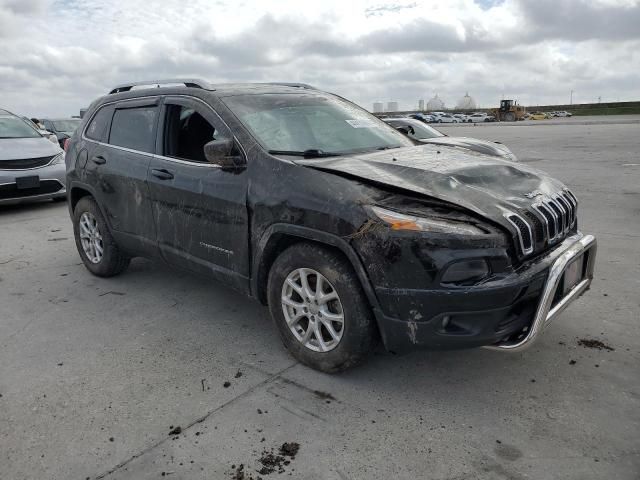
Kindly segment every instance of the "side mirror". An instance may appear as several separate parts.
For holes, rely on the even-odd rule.
[[[210,163],[218,165],[225,168],[233,168],[241,165],[241,158],[237,155],[233,155],[234,151],[234,141],[231,139],[222,139],[218,140],[213,140],[204,145],[204,151],[205,157]]]

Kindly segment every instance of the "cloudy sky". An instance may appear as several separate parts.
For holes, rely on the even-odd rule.
[[[302,81],[346,97],[371,110],[373,101],[398,101],[401,108],[414,108],[420,98],[427,100],[437,93],[452,108],[467,90],[481,106],[494,106],[502,96],[519,99],[522,104],[568,103],[572,89],[574,102],[640,100],[640,0],[401,0],[395,1],[339,0],[0,0],[0,106],[31,116],[65,116],[73,114],[113,86],[126,81],[178,77],[201,77],[215,82],[244,81]]]

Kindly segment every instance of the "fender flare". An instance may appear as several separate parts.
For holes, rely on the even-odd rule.
[[[70,216],[72,220],[74,215],[73,208],[71,200],[73,190],[76,189],[87,191],[93,198],[101,212],[104,219],[108,226],[110,231],[113,231],[113,229],[109,219],[102,205],[98,202],[95,189],[91,186],[77,180],[74,180],[71,182],[70,189],[68,185],[68,205]]]
[[[380,306],[374,289],[359,257],[351,245],[343,238],[330,233],[306,227],[289,224],[276,223],[269,226],[263,233],[256,246],[255,253],[252,263],[251,288],[252,296],[258,298],[259,287],[259,270],[265,249],[274,234],[283,234],[309,240],[334,247],[341,251],[346,257],[352,266],[358,278],[377,319],[380,312]]]

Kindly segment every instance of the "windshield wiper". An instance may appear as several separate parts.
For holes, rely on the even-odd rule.
[[[376,150],[384,150],[400,148],[401,146],[399,145],[397,146],[384,146],[376,148]]]
[[[318,149],[306,149],[308,150],[300,151],[274,150],[269,150],[268,153],[274,155],[284,155],[299,156],[305,158],[316,158],[331,157],[340,156],[340,153],[332,152],[326,152],[322,150]]]

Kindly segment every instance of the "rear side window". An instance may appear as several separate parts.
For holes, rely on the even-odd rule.
[[[154,133],[157,113],[157,107],[140,107],[136,108],[119,109],[115,111],[112,122],[109,138],[110,144],[150,153],[154,153],[155,137]]]
[[[107,131],[110,124],[113,113],[113,106],[108,106],[100,109],[95,116],[94,116],[85,133],[86,137],[94,140],[104,142],[106,138]]]

